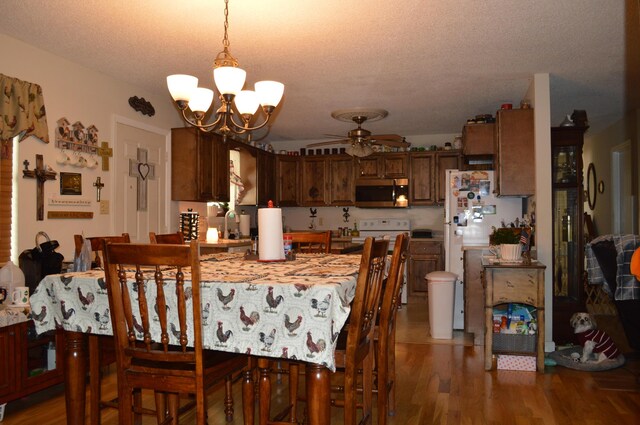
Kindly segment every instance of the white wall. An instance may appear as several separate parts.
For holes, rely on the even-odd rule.
[[[0,33],[0,55],[3,59],[1,72],[5,75],[38,84],[42,87],[47,113],[50,143],[46,144],[32,137],[24,140],[19,144],[18,153],[20,170],[25,159],[30,162],[29,169],[35,167],[35,154],[43,154],[45,164],[49,165],[57,172],[80,172],[82,176],[82,195],[76,198],[91,200],[91,207],[48,207],[47,200],[52,197],[60,198],[59,185],[59,173],[56,181],[49,181],[44,184],[45,212],[45,221],[36,221],[36,183],[34,179],[22,178],[21,170],[18,180],[17,248],[14,254],[14,262],[21,251],[34,247],[37,231],[45,231],[51,238],[59,241],[61,245],[59,250],[67,260],[73,260],[73,234],[84,232],[88,235],[113,234],[113,214],[118,214],[113,208],[113,159],[111,159],[111,171],[102,171],[100,165],[93,170],[57,164],[55,160],[59,152],[55,145],[56,120],[65,116],[71,123],[81,121],[86,127],[93,124],[99,129],[99,142],[106,141],[113,147],[113,124],[115,115],[148,125],[167,130],[181,125],[180,117],[174,108],[168,93],[159,95],[119,81],[99,72],[89,69]],[[64,211],[90,211],[94,213],[93,219],[46,219],[47,211],[54,209]],[[127,100],[134,95],[151,102],[156,112],[152,118],[132,110]],[[95,188],[91,185],[99,175],[105,186],[102,192],[102,199],[111,200],[111,214],[100,215]],[[73,199],[72,195],[63,198]]]

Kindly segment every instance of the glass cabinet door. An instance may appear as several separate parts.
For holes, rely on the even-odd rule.
[[[577,292],[581,285],[582,266],[580,262],[583,257],[580,248],[578,231],[582,221],[579,216],[578,199],[578,190],[575,188],[553,189],[553,206],[554,212],[553,233],[554,267],[553,271],[554,291],[554,297],[563,297],[578,298]]]

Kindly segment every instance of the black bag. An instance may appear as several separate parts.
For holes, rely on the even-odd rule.
[[[61,273],[64,256],[54,250],[60,246],[57,240],[51,241],[48,235],[44,232],[38,232],[35,239],[36,247],[22,252],[19,257],[19,266],[25,276],[25,284],[30,288],[31,294],[45,275],[56,274]],[[46,241],[40,244],[37,242],[40,236],[46,237]]]

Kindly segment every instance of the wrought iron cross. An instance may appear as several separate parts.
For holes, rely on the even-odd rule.
[[[137,178],[137,211],[147,211],[147,180],[151,180],[155,179],[155,164],[151,164],[147,162],[148,152],[146,149],[137,148],[137,160],[129,158],[129,176]]]
[[[101,182],[101,177],[97,177],[96,181],[93,184],[94,187],[96,187],[97,193],[97,202],[100,202],[101,200],[101,190],[105,185],[105,184]]]
[[[43,159],[43,155],[36,154],[36,166],[33,170],[29,170],[29,161],[24,159],[23,166],[24,164],[23,178],[35,178],[37,181],[37,198],[36,196],[37,208],[36,215],[37,221],[43,221],[44,217],[44,183],[49,180],[55,180],[57,173],[54,171],[48,171],[44,168]]]

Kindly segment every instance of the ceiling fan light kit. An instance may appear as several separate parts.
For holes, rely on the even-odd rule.
[[[372,145],[381,145],[408,149],[410,143],[406,142],[405,138],[396,134],[372,135],[370,131],[362,128],[362,124],[366,121],[376,121],[385,118],[388,114],[387,110],[380,109],[358,108],[344,109],[333,111],[330,115],[335,119],[347,122],[353,121],[359,126],[355,129],[351,130],[347,133],[347,139],[342,136],[328,135],[330,137],[336,137],[338,140],[309,144],[308,147],[325,145],[350,143],[350,146],[346,148],[345,152],[351,156],[362,157],[367,156],[375,152]]]
[[[265,126],[269,121],[273,112],[280,102],[284,92],[284,84],[274,81],[262,81],[255,83],[254,90],[243,90],[246,78],[246,71],[238,67],[238,62],[231,54],[229,50],[228,27],[228,0],[225,0],[225,12],[223,49],[217,56],[214,62],[213,76],[215,84],[220,94],[221,105],[215,113],[216,117],[215,121],[211,123],[203,123],[207,113],[213,102],[214,94],[213,90],[198,87],[198,79],[193,76],[182,74],[171,75],[167,77],[167,85],[173,99],[182,113],[183,119],[190,125],[206,132],[215,131],[222,135],[224,139],[230,134],[238,134],[249,133]],[[263,123],[252,127],[250,123],[260,104],[266,117]],[[233,104],[241,119],[241,123],[235,122]],[[187,110],[191,111],[189,116]]]

